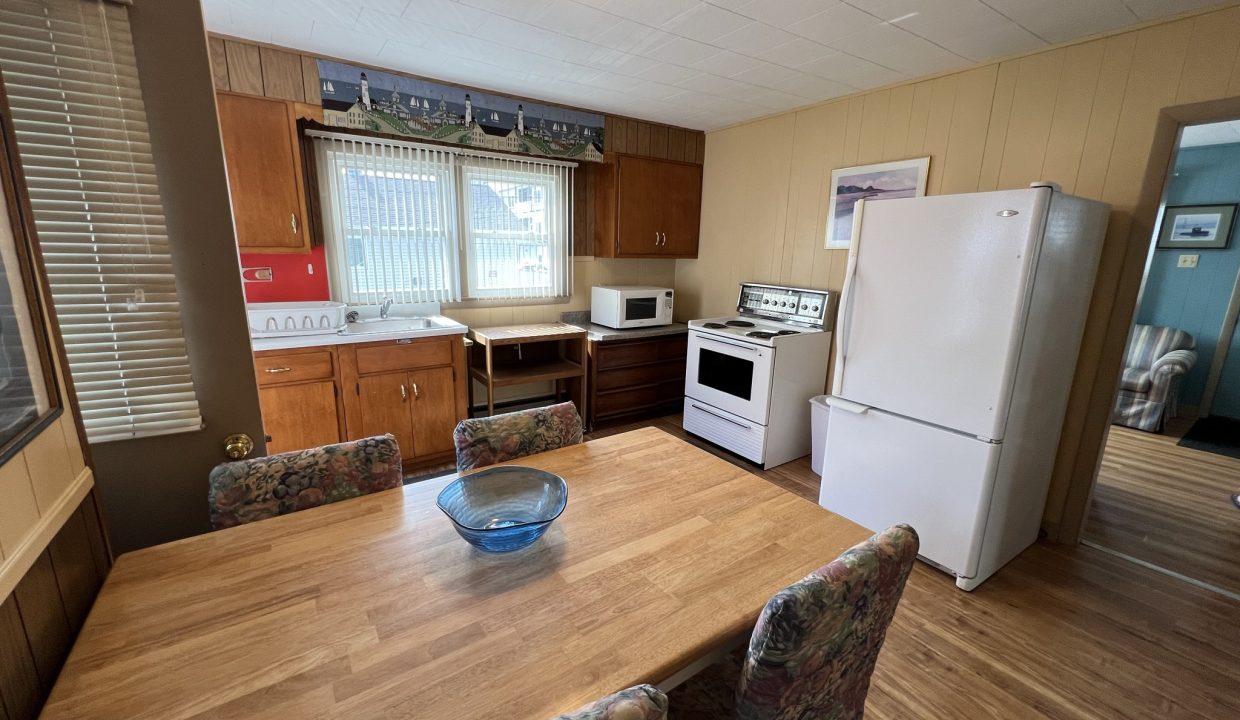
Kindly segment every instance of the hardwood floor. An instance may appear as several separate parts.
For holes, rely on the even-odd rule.
[[[1114,425],[1108,438],[1084,536],[1087,541],[1240,595],[1240,511],[1230,501],[1231,493],[1240,491],[1240,459],[1177,446],[1177,441],[1192,423],[1186,418],[1171,422],[1165,434],[1154,434]]]
[[[919,562],[914,569],[877,666],[867,704],[867,717],[875,720],[919,718],[1065,718],[1099,720],[1121,718],[1240,718],[1240,687],[1235,676],[1240,664],[1240,603],[1090,548],[1038,543],[972,593],[959,591],[950,577]],[[689,436],[691,441],[790,491],[816,501],[819,485],[806,457],[766,472]],[[591,438],[651,425],[684,437],[677,415],[593,432]]]

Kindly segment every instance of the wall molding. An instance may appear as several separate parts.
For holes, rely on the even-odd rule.
[[[94,476],[90,467],[85,467],[49,511],[42,516],[20,545],[0,563],[0,602],[7,598],[73,514],[94,486]]]

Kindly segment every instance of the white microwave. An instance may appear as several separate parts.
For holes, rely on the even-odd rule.
[[[591,301],[591,322],[617,329],[646,327],[671,324],[673,312],[673,289],[645,286],[593,286]]]

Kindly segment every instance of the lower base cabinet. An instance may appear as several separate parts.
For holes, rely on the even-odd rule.
[[[678,412],[683,405],[687,346],[687,334],[629,340],[591,341],[589,345],[589,425],[593,427],[632,421],[642,418]]]
[[[395,435],[401,449],[405,469],[449,461],[454,452],[452,433],[457,422],[467,416],[467,381],[462,338],[451,336],[256,352],[255,360],[268,454],[276,453],[384,434]]]

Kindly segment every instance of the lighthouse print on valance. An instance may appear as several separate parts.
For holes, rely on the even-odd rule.
[[[327,125],[436,140],[485,149],[507,151],[574,160],[602,161],[604,119],[602,115],[550,106],[325,60],[318,60],[318,66],[324,121]]]

